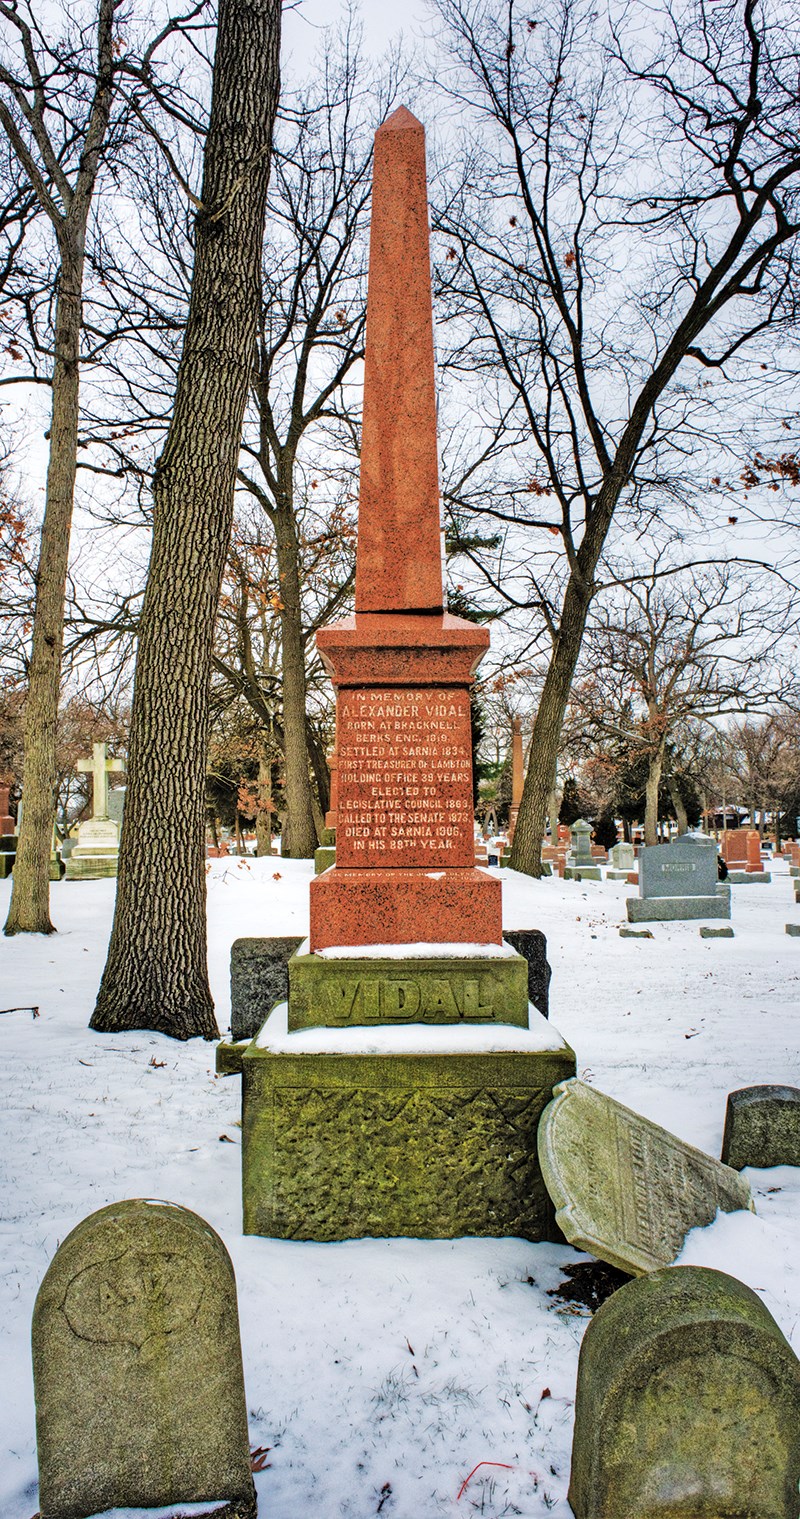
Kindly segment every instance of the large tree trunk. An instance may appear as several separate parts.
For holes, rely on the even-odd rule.
[[[273,124],[279,89],[280,0],[221,0],[201,207],[196,223],[196,253],[189,312],[171,426],[154,479],[154,536],[139,638],[129,753],[128,787],[121,843],[116,911],[107,961],[91,1026],[99,1030],[155,1029],[176,1038],[218,1037],[207,971],[204,854],[205,775],[213,628],[230,533],[242,423],[255,347],[259,296],[259,271]]]
[[[49,912],[49,865],[57,789],[56,736],[62,658],[64,606],[76,471],[79,405],[79,357],[84,247],[82,228],[71,240],[65,231],[60,238],[61,260],[55,318],[55,356],[52,380],[52,411],[46,502],[37,574],[31,660],[25,710],[22,820],[12,880],[12,895],[4,933],[54,931]]]
[[[592,594],[591,581],[573,572],[566,592],[558,637],[546,676],[534,724],[529,753],[529,760],[509,863],[511,868],[538,877],[542,875],[541,854],[550,797],[555,785],[557,760],[562,727]]]
[[[306,731],[306,684],[305,655],[302,637],[301,602],[298,564],[299,554],[293,515],[288,506],[275,512],[276,550],[280,580],[282,672],[283,678],[283,718],[286,812],[282,850],[283,855],[292,858],[313,857],[318,841],[315,823]]]
[[[644,841],[646,846],[656,845],[658,841],[659,791],[663,766],[664,752],[663,745],[651,754],[645,789]]]
[[[669,784],[670,795],[675,811],[679,836],[686,834],[689,828],[688,815],[677,783],[674,777],[670,777]]]

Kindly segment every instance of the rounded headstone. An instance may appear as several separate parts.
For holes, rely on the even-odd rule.
[[[41,1519],[75,1519],[117,1507],[145,1508],[192,1502],[228,1502],[230,1519],[255,1515],[256,1503],[250,1461],[235,1281],[229,1256],[217,1233],[195,1213],[173,1204],[130,1199],[101,1209],[77,1226],[58,1249],[37,1294],[32,1329]]]
[[[577,1519],[785,1519],[797,1519],[800,1470],[800,1363],[764,1304],[748,1287],[724,1273],[700,1267],[681,1266],[662,1269],[624,1285],[601,1306],[587,1329],[580,1352],[569,1501]]]
[[[800,1089],[782,1085],[757,1085],[736,1090],[728,1095],[721,1160],[736,1170],[749,1166],[765,1168],[781,1165],[800,1166]]]

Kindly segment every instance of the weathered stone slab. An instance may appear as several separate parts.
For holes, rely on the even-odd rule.
[[[693,897],[669,897],[663,896],[650,899],[636,898],[626,898],[626,910],[630,922],[671,921],[706,919],[729,919],[731,915],[731,904],[730,891],[723,884],[714,895]]]
[[[602,870],[595,864],[589,863],[578,866],[566,864],[564,870],[564,879],[574,880],[578,881],[585,880],[602,880]]]
[[[317,848],[314,855],[314,865],[315,875],[321,874],[325,870],[329,868],[336,863],[336,850],[335,846],[327,845],[322,845]]]
[[[569,1242],[634,1275],[669,1264],[679,1252],[687,1231],[712,1221],[718,1209],[726,1212],[752,1208],[750,1188],[740,1175],[578,1079],[562,1082],[543,1115],[538,1134],[539,1157],[545,1183],[557,1209],[556,1220]]]
[[[622,926],[619,931],[619,936],[623,938],[644,939],[648,939],[652,940],[654,937],[653,933],[648,929],[639,930]]]
[[[795,937],[800,937],[800,924],[789,923],[785,925],[785,931],[787,935]]]
[[[620,842],[610,848],[609,857],[609,864],[617,871],[622,871],[626,873],[635,867],[635,851],[632,843]]]
[[[248,1045],[248,1039],[235,1042],[223,1038],[216,1046],[215,1063],[215,1073],[220,1076],[241,1075],[242,1067],[242,1057]]]
[[[699,930],[700,938],[707,939],[734,938],[734,930],[730,927],[714,928],[703,925]]]
[[[800,1166],[800,1089],[782,1085],[756,1085],[731,1092],[728,1096],[721,1159],[727,1165],[737,1170],[750,1166],[766,1168],[781,1165]]]
[[[547,959],[547,942],[543,932],[535,929],[528,930],[503,930],[503,940],[512,946],[526,960],[528,967],[528,999],[546,1019],[549,1015],[549,986],[551,978],[551,968]]]
[[[363,1026],[387,1023],[507,1023],[521,1027],[528,1026],[528,964],[508,946],[507,953],[490,956],[448,956],[434,955],[384,958],[352,955],[335,959],[313,954],[293,954],[288,963],[289,985],[289,1028]]]
[[[769,884],[772,879],[771,872],[763,871],[756,872],[752,871],[728,870],[727,881],[732,884]]]
[[[286,1000],[288,993],[288,961],[304,941],[299,937],[254,937],[235,940],[231,948],[231,1040],[237,1042],[253,1038],[277,1003]]]
[[[800,1468],[800,1363],[769,1312],[752,1289],[724,1273],[700,1267],[680,1266],[658,1271],[622,1286],[598,1309],[583,1338],[579,1362],[569,1502],[576,1519],[740,1519],[797,1519]]]
[[[77,1226],[58,1249],[39,1290],[32,1320],[41,1519],[75,1519],[114,1508],[150,1508],[186,1502],[231,1502],[230,1517],[255,1515],[234,1274],[228,1255],[218,1235],[196,1214],[172,1204],[133,1199],[103,1208]]]
[[[490,1053],[285,1053],[263,1046],[282,1010],[276,1009],[267,1027],[248,1048],[243,1059],[243,1170],[244,1233],[282,1238],[324,1240],[365,1237],[453,1238],[463,1235],[554,1239],[553,1208],[541,1176],[536,1147],[537,1124],[556,1084],[575,1071],[575,1054],[557,1035],[548,1033],[551,1048],[506,1050]],[[288,1037],[308,1041],[311,1031]],[[343,1031],[328,1031],[327,1037],[344,1038]]]
[[[700,834],[687,834],[667,844],[652,846],[642,849],[638,861],[640,878],[640,898],[647,899],[657,897],[677,898],[698,897],[712,897],[715,893],[718,879],[716,842],[712,839]]]

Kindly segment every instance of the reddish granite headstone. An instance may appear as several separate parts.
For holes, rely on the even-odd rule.
[[[9,803],[10,787],[7,785],[0,785],[0,836],[13,836],[16,831],[16,826],[13,818],[9,813]]]
[[[329,795],[329,808],[325,818],[325,825],[327,829],[336,830],[337,826],[338,796],[338,756],[336,744],[329,757],[330,788]]]
[[[444,612],[424,129],[405,108],[399,108],[377,132],[375,143],[356,582],[355,615],[319,632],[317,646],[337,689],[337,863],[311,883],[310,947],[412,942],[501,943],[501,882],[474,865],[471,739],[469,686],[490,641],[485,629]]]
[[[721,847],[722,856],[728,866],[743,867],[747,865],[747,830],[737,828],[732,830],[724,831]]]
[[[760,873],[763,869],[761,854],[761,839],[758,830],[747,830],[746,839],[746,857],[747,861],[746,868],[748,873]]]

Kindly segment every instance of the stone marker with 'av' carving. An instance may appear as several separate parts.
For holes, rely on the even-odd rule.
[[[219,1502],[227,1519],[251,1519],[257,1509],[251,1470],[235,1282],[231,1262],[219,1236],[197,1215],[173,1204],[130,1199],[99,1210],[80,1223],[60,1246],[44,1278],[35,1305],[32,1330],[41,1519],[77,1519],[113,1508],[150,1508],[194,1502]]]
[[[751,1289],[722,1271],[680,1265],[655,1272],[623,1286],[601,1306],[584,1335],[579,1362],[569,1502],[576,1519],[740,1519],[797,1519],[800,1470],[800,1363],[765,1306]]]
[[[752,1208],[750,1187],[738,1173],[574,1077],[555,1086],[554,1097],[541,1116],[538,1132],[538,1153],[545,1184],[557,1211],[555,1219],[570,1243],[635,1276],[672,1263],[690,1229],[712,1222],[718,1209],[728,1212]]]

